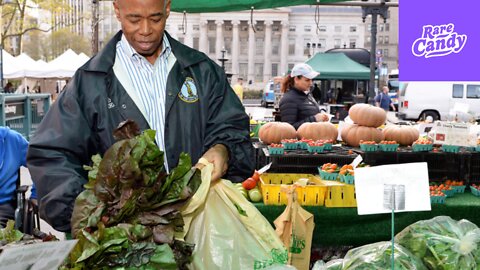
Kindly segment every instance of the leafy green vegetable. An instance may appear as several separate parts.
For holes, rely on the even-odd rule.
[[[478,247],[480,240],[480,229],[474,224],[466,220],[457,221],[445,216],[439,216],[432,219],[417,222],[411,225],[406,228],[396,236],[396,241],[407,248],[415,255],[421,258],[426,266],[430,269],[450,270],[459,269],[457,270],[480,269],[480,251]]]
[[[199,171],[192,167],[191,158],[182,152],[177,166],[167,175],[164,169],[164,156],[155,143],[155,131],[147,130],[140,134],[135,123],[127,121],[114,132],[114,136],[119,140],[107,150],[102,158],[98,155],[92,156],[92,165],[83,167],[88,171],[89,181],[85,186],[85,190],[77,197],[72,217],[72,233],[79,241],[70,255],[68,267],[75,269],[185,269],[191,258],[193,245],[174,239],[174,232],[183,230],[184,222],[179,210],[200,186],[201,180]]]
[[[342,270],[368,270],[377,269],[379,270],[391,268],[391,242],[378,242],[353,249],[348,251],[343,261],[343,265]],[[406,249],[400,245],[396,244],[394,246],[394,268],[398,270],[425,270],[427,269],[422,263],[420,259],[414,256]]]
[[[13,242],[19,241],[23,238],[24,234],[17,230],[15,230],[15,222],[12,220],[8,220],[6,225],[4,229],[0,228],[0,240],[1,242],[5,242],[5,244]]]

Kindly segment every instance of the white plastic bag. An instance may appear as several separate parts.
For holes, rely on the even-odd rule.
[[[185,223],[183,235],[177,235],[177,238],[183,238],[188,242],[196,245],[193,256],[192,269],[204,270],[227,269],[263,269],[271,265],[287,263],[288,254],[282,243],[269,223],[263,216],[238,190],[229,180],[221,180],[210,185],[213,164],[207,164],[202,170],[202,184],[182,212]]]

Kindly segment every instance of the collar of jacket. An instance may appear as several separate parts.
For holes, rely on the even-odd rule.
[[[94,56],[82,67],[80,69],[87,71],[100,72],[108,73],[113,66],[115,60],[116,48],[117,43],[121,40],[122,31],[119,31],[107,44],[98,54]],[[198,63],[207,59],[208,59],[206,55],[200,52],[191,49],[174,39],[165,31],[165,33],[170,43],[173,52],[178,62],[182,69],[184,69],[190,66]]]
[[[294,93],[301,94],[307,96],[307,94],[305,92],[298,89],[294,87],[291,87],[291,90],[294,91],[296,92]]]

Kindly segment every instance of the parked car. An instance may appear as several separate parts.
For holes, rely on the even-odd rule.
[[[397,115],[400,119],[407,119],[412,120],[425,119],[430,116],[434,120],[447,120],[450,114],[451,110],[457,107],[468,106],[469,113],[476,119],[480,119],[480,82],[445,82],[438,81],[434,82],[411,82],[402,84],[399,99],[399,109]]]
[[[277,104],[281,95],[280,91],[280,87],[281,79],[275,78],[274,79],[269,81],[265,86],[262,94],[261,105],[262,106],[264,107],[268,107],[268,105],[273,105]]]

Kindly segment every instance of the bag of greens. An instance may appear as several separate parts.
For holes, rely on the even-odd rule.
[[[343,261],[343,268],[333,268],[331,269],[353,270],[372,270],[391,269],[391,242],[378,242],[349,250],[346,255]],[[394,244],[394,269],[399,270],[425,270],[427,269],[422,263],[420,259],[413,255],[405,248],[398,244]]]
[[[419,221],[411,225],[406,228],[396,236],[396,241],[408,249],[415,255],[421,258],[426,266],[430,269],[451,270],[457,269],[459,270],[480,269],[480,251],[477,246],[480,240],[480,229],[474,224],[467,220],[456,221],[446,216],[439,216],[429,220]]]

